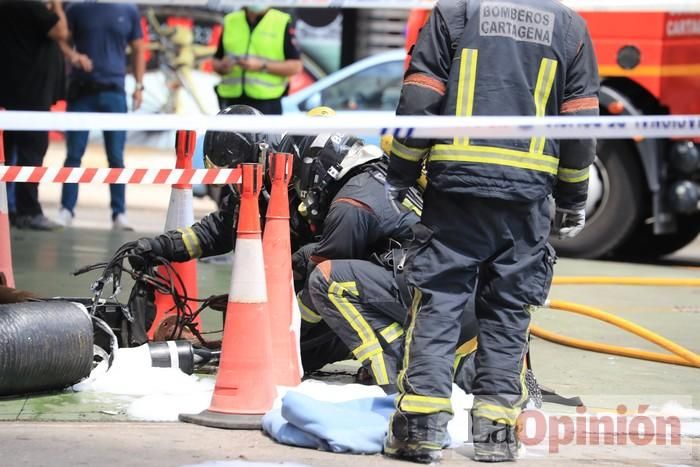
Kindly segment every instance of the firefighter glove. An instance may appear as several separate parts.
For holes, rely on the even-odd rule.
[[[155,263],[155,258],[165,256],[166,253],[161,243],[158,238],[141,238],[135,242],[133,247],[129,252],[128,260],[131,266],[135,270],[143,270]]]
[[[556,211],[554,221],[554,233],[556,233],[560,239],[572,238],[578,235],[583,229],[585,225],[585,209],[581,209],[573,210],[557,208]]]

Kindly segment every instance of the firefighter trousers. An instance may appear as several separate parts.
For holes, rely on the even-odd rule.
[[[414,239],[410,246],[406,264],[408,285],[413,289],[413,298],[406,327],[406,346],[403,367],[398,379],[399,397],[397,404],[399,414],[418,417],[452,411],[450,402],[454,356],[463,312],[475,314],[478,324],[478,346],[474,363],[476,372],[472,387],[475,398],[473,415],[513,426],[527,394],[524,388],[524,359],[527,348],[527,335],[532,307],[544,304],[550,287],[555,258],[553,250],[547,242],[550,226],[549,199],[524,203],[441,192],[428,188],[424,196],[425,204],[421,222],[414,227]],[[464,307],[470,296],[474,298],[474,308]]]
[[[398,297],[398,291],[392,272],[369,261],[355,260],[329,260],[320,264],[309,277],[308,288],[315,310],[348,347],[357,360],[370,368],[376,384],[389,388],[396,384],[397,366],[402,359],[403,345],[403,324],[407,312]]]

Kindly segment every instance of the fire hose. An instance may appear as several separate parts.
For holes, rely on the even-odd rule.
[[[542,339],[559,344],[580,349],[609,354],[657,362],[700,368],[700,355],[649,330],[628,320],[596,308],[575,303],[557,300],[551,300],[545,305],[551,309],[570,312],[596,319],[610,324],[636,335],[669,351],[671,354],[652,352],[639,349],[596,342],[564,336],[544,329],[535,325],[530,326],[531,334]],[[681,278],[677,279],[666,278],[610,277],[559,277],[554,279],[553,283],[559,285],[616,285],[639,286],[683,286],[687,287],[700,286],[700,279]]]

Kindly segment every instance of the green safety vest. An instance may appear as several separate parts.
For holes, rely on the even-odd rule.
[[[251,32],[244,10],[231,13],[224,18],[223,41],[224,53],[234,58],[255,57],[270,61],[285,61],[284,41],[287,27],[291,20],[291,16],[276,9],[270,9]],[[234,66],[229,74],[225,75],[218,87],[218,94],[224,98],[237,98],[244,94],[251,98],[264,100],[277,99],[281,97],[287,89],[288,78],[261,71],[245,71],[239,66]]]

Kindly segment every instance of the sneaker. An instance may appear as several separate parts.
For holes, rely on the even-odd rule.
[[[16,219],[16,226],[21,229],[26,229],[42,231],[51,231],[60,230],[63,226],[51,220],[42,214],[32,215],[18,216]]]
[[[125,213],[120,213],[113,217],[113,230],[124,231],[134,231],[133,227],[130,226],[126,217]]]
[[[62,206],[59,210],[58,215],[56,222],[62,226],[67,227],[72,224],[74,215],[67,209]]]

